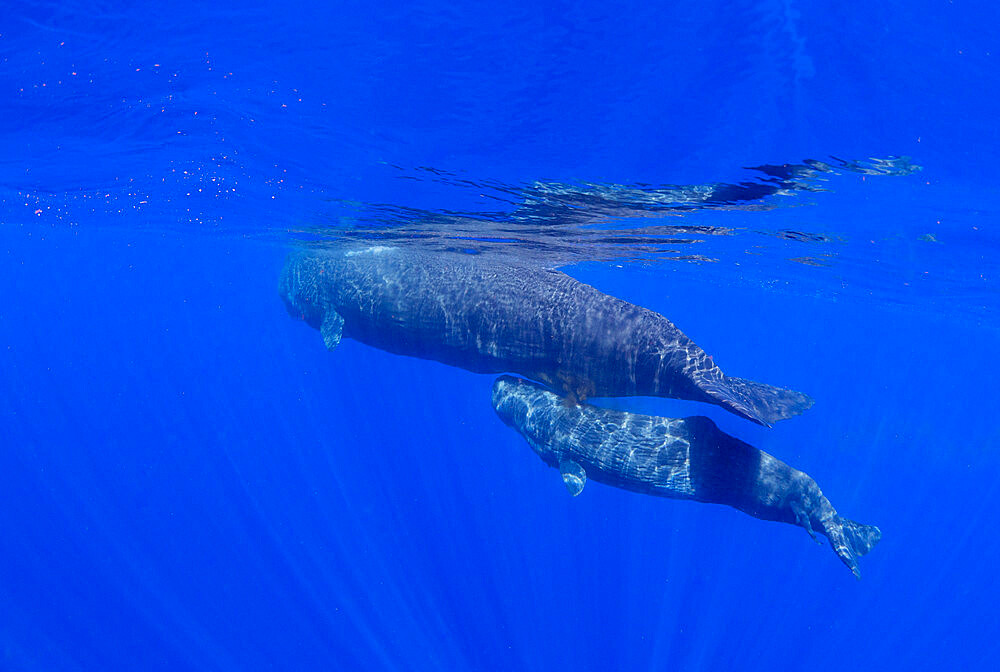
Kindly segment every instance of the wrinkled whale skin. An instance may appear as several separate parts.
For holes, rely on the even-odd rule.
[[[398,248],[373,247],[344,250],[316,250],[289,254],[279,287],[290,313],[321,330],[328,348],[336,347],[342,335],[393,353],[435,360],[479,373],[515,373],[544,383],[579,400],[593,396],[658,396],[716,403],[743,417],[765,425],[799,413],[811,406],[811,399],[801,393],[726,376],[700,347],[660,314],[603,293],[558,271],[493,261],[470,255],[411,251]]]
[[[495,382],[492,395],[493,406],[501,420],[518,431],[545,463],[560,470],[570,492],[578,495],[587,479],[638,493],[728,505],[759,519],[803,526],[815,539],[814,530],[825,534],[837,556],[859,577],[857,559],[880,541],[880,529],[842,518],[809,475],[723,432],[707,417],[666,418],[566,403],[564,398],[531,382],[504,375]]]

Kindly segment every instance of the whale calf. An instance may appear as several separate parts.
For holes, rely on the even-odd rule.
[[[560,396],[536,384],[509,376],[502,376],[493,384],[492,399],[494,409],[504,422],[518,431],[546,464],[559,469],[567,488],[574,495],[581,493],[588,479],[639,493],[727,505],[760,519],[800,525],[815,539],[815,530],[823,533],[842,562],[860,579],[857,558],[870,551],[882,536],[879,528],[842,518],[810,476],[723,432],[707,417],[664,418],[605,409],[587,405],[568,405]]]
[[[344,336],[393,353],[439,361],[479,373],[515,373],[541,382],[568,395],[574,401],[596,396],[658,396],[715,403],[738,415],[764,425],[801,413],[813,403],[803,393],[727,376],[705,352],[661,314],[607,295],[556,270],[501,262],[473,255],[425,252],[378,246],[365,248],[304,251],[288,255],[279,289],[290,313],[320,330],[327,348],[334,349]]]

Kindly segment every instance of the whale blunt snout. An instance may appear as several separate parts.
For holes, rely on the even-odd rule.
[[[495,381],[492,390],[492,405],[499,418],[510,427],[522,428],[527,415],[528,403],[517,393],[522,384],[520,380],[511,376],[503,375]]]
[[[286,310],[289,315],[295,319],[302,320],[306,319],[305,311],[300,306],[292,284],[283,279],[279,287],[279,294]]]
[[[317,309],[315,298],[315,292],[311,293],[307,291],[309,285],[303,283],[303,274],[307,279],[314,270],[307,265],[309,258],[300,253],[292,253],[287,258],[279,282],[278,292],[289,315],[295,319],[305,321],[318,328],[320,322],[314,317]]]

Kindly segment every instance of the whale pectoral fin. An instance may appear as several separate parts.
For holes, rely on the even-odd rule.
[[[815,532],[812,527],[809,516],[799,502],[795,501],[790,504],[792,510],[796,517],[797,524],[804,527],[810,536],[817,544],[823,544],[817,537]]]
[[[567,489],[572,496],[577,496],[583,491],[587,478],[586,473],[582,466],[572,460],[564,460],[559,462],[559,469]]]
[[[341,341],[344,323],[343,317],[333,309],[328,308],[320,329],[326,348],[331,351],[335,349]]]

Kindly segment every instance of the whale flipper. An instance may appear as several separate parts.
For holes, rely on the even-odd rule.
[[[743,417],[766,426],[771,426],[776,422],[802,413],[813,405],[813,399],[804,393],[765,384],[736,377],[724,376],[720,379],[699,382],[699,387],[719,405]]]
[[[794,513],[797,524],[804,528],[814,542],[821,543],[817,537],[811,523],[809,514],[801,503],[796,501],[793,501],[789,503],[790,510]]]
[[[339,344],[341,340],[343,331],[344,321],[343,317],[335,310],[328,307],[320,329],[326,348],[331,351],[335,349]]]
[[[570,494],[575,497],[583,491],[587,478],[586,473],[582,466],[572,460],[564,460],[559,462],[559,468],[565,485]]]

